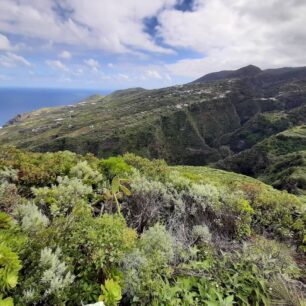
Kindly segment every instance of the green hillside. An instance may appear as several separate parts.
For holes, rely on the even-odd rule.
[[[49,151],[68,150],[83,154],[90,152],[99,157],[105,157],[131,152],[149,158],[163,158],[170,164],[201,165],[213,164],[222,168],[257,177],[281,189],[283,188],[301,194],[306,193],[302,180],[303,166],[297,164],[293,170],[282,172],[286,178],[279,178],[280,172],[274,175],[272,170],[305,150],[302,126],[306,124],[306,68],[290,68],[263,70],[253,66],[249,66],[236,71],[221,72],[206,76],[190,84],[152,90],[137,88],[118,91],[105,97],[94,96],[76,104],[63,107],[44,109],[20,115],[10,121],[0,132],[0,144],[5,145],[10,144],[18,147],[41,152]],[[298,186],[292,188],[286,182],[295,179],[298,175]]]

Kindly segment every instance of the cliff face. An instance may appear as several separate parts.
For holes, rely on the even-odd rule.
[[[248,66],[235,71],[225,71],[205,76],[189,84],[154,90],[146,90],[139,88],[119,91],[105,97],[95,96],[77,104],[58,108],[43,109],[16,117],[9,122],[0,132],[0,144],[11,144],[36,151],[52,151],[68,149],[80,153],[90,152],[103,157],[130,151],[151,158],[163,158],[173,164],[203,165],[215,162],[221,167],[257,176],[261,175],[282,155],[306,150],[305,142],[295,137],[295,144],[290,140],[283,141],[277,145],[284,148],[275,152],[271,149],[279,139],[291,135],[292,128],[306,124],[306,68],[290,68],[262,70],[254,66]],[[286,150],[289,141],[290,149]]]

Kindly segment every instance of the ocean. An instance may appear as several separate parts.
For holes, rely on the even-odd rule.
[[[19,114],[32,111],[44,107],[51,107],[71,104],[82,100],[89,96],[96,94],[106,95],[111,92],[106,90],[84,89],[50,89],[6,88],[0,88],[0,127],[4,125],[9,120]]]

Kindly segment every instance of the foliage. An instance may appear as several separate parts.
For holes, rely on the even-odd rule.
[[[42,213],[35,204],[31,203],[27,203],[29,204],[19,206],[15,209],[14,214],[16,218],[19,222],[22,229],[26,232],[32,232],[32,233],[40,230],[44,227],[48,226],[49,222],[48,218],[44,215]]]
[[[20,196],[18,195],[18,191],[16,186],[17,185],[6,182],[2,182],[4,183],[0,183],[0,208],[1,210],[9,213],[10,212],[20,203]]]
[[[65,262],[61,260],[62,255],[60,249],[58,248],[54,251],[47,247],[46,247],[41,250],[39,259],[36,267],[33,267],[33,271],[27,278],[23,287],[22,295],[20,301],[29,305],[38,303],[43,301],[44,303],[53,304],[63,303],[67,298],[69,287],[73,282],[75,277],[70,272]]]
[[[117,210],[118,213],[121,214],[121,210],[119,202],[119,200],[123,198],[123,196],[130,196],[131,194],[130,190],[124,185],[130,182],[126,179],[122,179],[116,176],[112,179],[110,186],[109,184],[109,188],[103,188],[103,193],[102,198],[108,202],[115,202]]]
[[[168,177],[169,173],[169,169],[167,166],[166,162],[162,160],[149,160],[136,155],[131,153],[126,153],[123,157],[124,161],[128,164],[140,171],[140,173],[145,175],[151,178],[151,179],[164,180]]]
[[[25,241],[24,237],[21,236],[18,229],[14,224],[10,216],[0,211],[0,305],[13,305],[13,299],[6,296],[12,289],[16,287],[18,279],[19,272],[22,268],[22,264],[20,259],[18,255],[18,251],[20,251],[24,245]]]
[[[105,281],[105,285],[101,285],[102,295],[100,295],[99,300],[104,301],[107,305],[112,306],[118,305],[118,304],[122,298],[121,288],[119,284],[115,281],[112,279],[108,279]]]
[[[11,147],[7,147],[2,150],[0,156],[0,165],[2,164],[13,169],[18,170],[18,181],[23,187],[44,186],[55,183],[58,176],[63,176],[67,175],[71,167],[76,164],[78,158],[76,154],[67,151],[55,153],[47,153],[43,154],[37,153],[30,153]]]
[[[91,185],[96,185],[100,183],[102,181],[103,177],[101,173],[91,167],[90,166],[86,160],[81,162],[80,162],[76,165],[70,169],[70,176],[75,178],[82,179],[86,184]]]
[[[57,179],[58,185],[52,185],[51,187],[33,188],[32,187],[32,191],[35,196],[35,201],[44,211],[52,216],[58,216],[56,215],[66,214],[70,212],[72,208],[78,204],[82,204],[86,205],[86,200],[92,192],[92,187],[84,184],[82,180],[78,178],[58,177]]]
[[[21,263],[19,259],[17,254],[13,252],[10,248],[1,243],[0,246],[0,285],[1,293],[4,293],[10,289],[15,287],[17,283],[18,277],[18,273],[21,268]]]
[[[279,191],[254,179],[236,174],[204,167],[169,167],[162,161],[152,161],[130,154],[101,161],[91,155],[81,156],[67,152],[39,154],[9,148],[0,153],[0,203],[1,207],[0,218],[0,272],[0,303],[13,304],[12,296],[16,305],[76,305],[93,303],[101,299],[108,305],[234,305],[269,305],[273,302],[290,301],[299,306],[304,271],[302,267],[306,217],[303,203],[298,197]]]
[[[110,157],[110,158],[103,160],[101,160],[100,164],[100,168],[107,178],[111,181],[114,177],[118,176],[119,177],[123,177],[126,175],[131,174],[132,170],[132,167],[127,164],[122,157]]]
[[[14,306],[14,303],[12,298],[11,297],[3,298],[2,294],[1,296],[0,294],[0,306]]]

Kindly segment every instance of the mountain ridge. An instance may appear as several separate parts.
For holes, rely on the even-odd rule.
[[[49,108],[35,111],[18,117],[0,131],[0,144],[9,144],[35,151],[54,151],[67,149],[83,154],[90,152],[98,156],[103,157],[131,152],[150,158],[162,158],[171,164],[203,165],[212,164],[219,167],[254,176],[272,177],[266,172],[278,158],[268,152],[256,155],[266,156],[261,171],[245,171],[242,166],[242,160],[236,158],[237,153],[249,160],[247,152],[267,151],[273,144],[282,145],[287,149],[276,153],[277,157],[292,153],[292,149],[285,140],[280,144],[279,137],[285,137],[291,144],[295,141],[302,144],[295,152],[306,151],[306,146],[298,138],[304,130],[293,137],[275,136],[281,133],[292,135],[290,128],[306,125],[306,67],[272,69],[262,70],[255,66],[250,65],[237,70],[210,74],[188,84],[150,90],[135,88],[118,91],[104,97],[99,96],[91,97],[76,104],[59,108]],[[297,192],[302,192],[306,187],[297,188]],[[282,183],[278,188],[287,188]],[[264,145],[258,145],[265,140]]]

